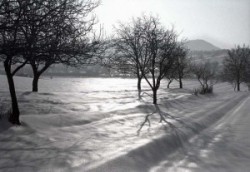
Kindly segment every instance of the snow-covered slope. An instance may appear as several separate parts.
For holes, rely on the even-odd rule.
[[[160,162],[171,152],[177,149],[180,145],[179,139],[167,139],[172,136],[182,136],[183,131],[187,131],[186,136],[190,137],[201,129],[205,128],[209,125],[223,116],[224,112],[233,107],[246,93],[235,93],[230,85],[223,83],[215,85],[215,94],[207,96],[196,96],[192,95],[192,90],[199,85],[196,81],[188,80],[184,82],[185,89],[177,89],[177,83],[172,84],[172,89],[167,89],[167,83],[163,82],[159,91],[159,105],[157,108],[151,104],[151,92],[144,82],[143,87],[144,92],[142,101],[137,101],[136,84],[136,80],[132,79],[103,79],[59,78],[49,79],[45,78],[40,80],[40,93],[31,93],[31,79],[18,77],[15,78],[18,97],[20,104],[22,127],[12,127],[1,120],[0,135],[0,171],[19,171],[23,172],[36,171],[96,171],[105,169],[109,171],[113,168],[121,172],[122,164],[131,163],[126,170],[129,171],[137,170],[142,171],[149,170],[154,167]],[[0,92],[2,105],[9,106],[9,101],[5,77],[0,75]],[[159,149],[155,149],[154,143],[160,143],[165,145],[165,140],[172,144],[171,151]],[[138,135],[138,131],[147,114],[152,114],[150,128],[146,125]],[[162,113],[169,113],[166,117],[168,122],[171,122],[172,126],[159,124],[159,111]],[[154,156],[151,154],[152,150],[158,153]],[[123,158],[131,156],[135,158]],[[106,164],[115,164],[114,166]],[[180,137],[184,139],[188,137]]]

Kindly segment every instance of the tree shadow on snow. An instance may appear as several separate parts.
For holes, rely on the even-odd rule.
[[[140,126],[137,132],[140,134],[143,128],[148,126],[149,127],[152,125],[151,122],[153,116],[158,115],[158,119],[160,123],[166,132],[164,136],[157,138],[146,144],[138,148],[131,151],[126,154],[108,162],[98,167],[89,170],[89,172],[107,172],[111,171],[128,172],[126,171],[143,172],[150,171],[151,168],[156,165],[163,160],[172,153],[178,149],[182,149],[184,155],[185,153],[184,143],[193,135],[199,133],[199,129],[203,127],[198,124],[186,122],[181,119],[170,114],[162,111],[158,105],[155,105],[155,109],[154,112],[147,113],[146,117]],[[148,109],[144,110],[148,112]]]

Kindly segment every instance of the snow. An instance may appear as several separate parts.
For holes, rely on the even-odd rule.
[[[229,112],[225,116],[203,132],[199,135],[191,139],[185,146],[185,153],[176,152],[172,157],[167,160],[163,161],[158,164],[158,165],[151,169],[151,172],[180,172],[184,171],[188,172],[190,171],[194,172],[198,171],[211,172],[219,172],[223,171],[228,172],[243,171],[241,172],[249,171],[250,167],[250,134],[250,130],[249,126],[250,118],[249,114],[250,110],[250,98],[249,96],[242,101],[234,108]],[[168,160],[173,158],[175,163],[171,164],[171,160]]]
[[[233,92],[232,86],[225,83],[218,83],[215,87],[215,94],[206,96],[194,96],[191,91],[198,86],[198,82],[191,80],[184,80],[184,89],[178,89],[178,83],[174,82],[170,89],[166,89],[167,83],[163,80],[159,94],[159,111],[166,112],[175,118],[167,119],[177,128],[165,127],[159,121],[158,111],[151,102],[151,92],[147,85],[143,83],[144,92],[142,101],[137,100],[136,79],[106,78],[42,78],[39,82],[39,93],[30,93],[32,80],[24,77],[16,77],[15,81],[21,114],[22,127],[11,126],[4,120],[0,120],[0,171],[22,171],[26,172],[33,171],[134,171],[163,171],[167,169],[177,169],[181,171],[206,167],[196,162],[180,159],[187,154],[177,150],[181,146],[188,150],[188,146],[182,144],[188,140],[193,146],[192,140],[200,138],[203,134],[207,135],[209,128],[223,119],[225,114],[236,105],[239,101],[248,96],[246,89],[240,93]],[[1,105],[6,112],[10,101],[5,76],[0,76],[0,94]],[[218,135],[211,135],[208,140],[213,146],[220,142],[224,137],[222,129],[218,129]],[[145,126],[138,135],[138,130],[146,115],[154,113],[151,120],[151,127]],[[210,145],[209,149],[200,149],[201,158],[211,157]],[[194,133],[193,128],[200,130]],[[222,121],[218,125],[226,125]],[[184,142],[180,145],[179,140]],[[186,123],[178,122],[178,120]]]

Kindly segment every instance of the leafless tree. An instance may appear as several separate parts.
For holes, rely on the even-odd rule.
[[[33,90],[37,92],[37,84],[39,77],[51,64],[58,63],[63,63],[73,65],[86,62],[86,59],[92,58],[97,51],[99,44],[94,33],[92,37],[89,36],[96,21],[89,15],[100,3],[92,1],[64,0],[57,0],[53,1],[45,0],[29,0],[25,1],[21,0],[2,0],[0,3],[0,57],[3,62],[9,86],[12,103],[12,112],[10,116],[9,121],[14,124],[20,124],[19,115],[20,115],[13,77],[25,64],[30,63],[34,73]],[[14,64],[17,68],[13,69]]]
[[[244,73],[244,81],[248,87],[249,92],[250,90],[250,54],[247,58],[246,71]]]
[[[177,80],[179,83],[179,88],[183,88],[183,81],[182,81],[184,77],[188,74],[189,74],[190,59],[187,57],[188,49],[185,47],[183,42],[179,42],[175,49],[174,54],[175,58],[174,59],[174,63],[171,67],[171,68],[168,73],[167,71],[166,77],[168,81],[167,88],[170,88],[170,84],[175,80]]]
[[[144,59],[145,65],[144,63],[145,67],[146,68],[141,70],[142,74],[146,81],[149,85],[152,90],[153,94],[153,104],[157,104],[157,92],[160,87],[161,80],[166,76],[171,69],[171,68],[174,64],[175,52],[177,45],[177,36],[176,32],[172,29],[167,29],[162,26],[161,25],[158,18],[150,16],[149,17],[145,16],[143,18],[145,27],[144,34],[146,42],[145,42],[147,49],[147,57],[146,55]],[[139,67],[143,64],[139,63]],[[146,74],[145,71],[149,71]]]
[[[225,80],[234,84],[236,85],[237,91],[240,91],[240,84],[246,80],[246,77],[244,77],[248,69],[248,61],[250,54],[250,50],[248,47],[244,46],[243,47],[237,46],[237,47],[232,49],[228,51],[228,56],[224,59],[223,64],[223,73],[222,75],[224,79]]]
[[[172,65],[174,64],[174,60],[177,46],[177,35],[174,30],[166,29],[161,25],[157,17],[142,15],[144,16],[133,19],[132,23],[120,24],[116,30],[117,36],[117,42],[115,42],[116,48],[116,52],[120,53],[120,57],[126,59],[127,64],[132,66],[137,76],[138,82],[138,93],[140,96],[141,88],[141,81],[143,77],[149,85],[152,90],[153,94],[153,103],[157,105],[157,92],[160,86],[161,81],[167,74],[170,70]]]
[[[175,66],[174,64],[176,71],[175,70],[176,75],[176,79],[179,83],[179,88],[183,88],[183,83],[182,81],[185,75],[187,75],[189,73],[189,69],[190,59],[188,59],[187,55],[188,51],[183,45],[183,43],[182,42],[179,46],[178,45],[176,49],[175,62]]]
[[[56,0],[52,1],[48,0],[29,0],[29,2],[33,4],[30,8],[28,12],[25,13],[24,18],[25,21],[22,27],[22,31],[26,38],[27,48],[23,55],[27,59],[28,59],[33,71],[33,79],[32,90],[36,92],[38,91],[38,82],[39,78],[52,64],[61,63],[68,65],[75,65],[84,63],[94,55],[97,50],[97,46],[99,43],[95,38],[95,36],[90,37],[95,23],[95,17],[90,16],[92,12],[100,3],[94,1],[62,0]]]
[[[116,37],[113,42],[114,44],[113,48],[115,49],[115,52],[112,59],[113,63],[116,63],[117,68],[125,67],[128,71],[129,69],[131,73],[136,75],[137,79],[137,83],[138,97],[140,100],[141,96],[141,81],[143,77],[144,76],[142,75],[147,73],[146,68],[147,62],[147,58],[149,51],[146,38],[145,36],[146,22],[144,18],[136,18],[138,19],[133,19],[131,23],[128,23],[124,24],[120,23],[118,27],[116,29]]]
[[[168,73],[167,72],[166,77],[168,81],[167,88],[170,88],[171,83],[177,78],[177,72],[175,67],[173,66],[172,66]]]
[[[4,64],[5,72],[7,77],[12,104],[12,111],[10,115],[9,120],[11,123],[19,125],[20,124],[19,117],[19,113],[20,115],[18,104],[13,77],[28,61],[21,58],[21,54],[24,49],[24,37],[20,31],[20,26],[22,23],[23,18],[22,17],[24,13],[24,9],[27,8],[27,4],[23,1],[15,0],[2,0],[0,3],[0,57]],[[13,65],[18,66],[13,70]]]
[[[191,65],[191,70],[192,72],[195,76],[199,82],[201,86],[201,90],[199,90],[199,93],[204,94],[208,93],[212,93],[213,89],[213,85],[215,84],[217,80],[216,79],[217,66],[212,63],[208,61],[209,62],[201,63],[195,63]]]

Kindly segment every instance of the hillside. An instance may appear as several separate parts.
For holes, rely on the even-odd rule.
[[[206,61],[215,62],[221,65],[223,60],[227,55],[227,50],[225,49],[221,49],[206,41],[204,40],[199,39],[195,40],[191,40],[186,43],[186,47],[189,49],[189,53],[188,56],[194,60],[196,62],[204,62]]]
[[[198,39],[196,40],[191,40],[186,43],[187,48],[191,51],[210,51],[219,50],[221,49],[208,42],[203,40]]]
[[[216,62],[221,65],[222,65],[223,59],[228,56],[227,51],[229,50],[223,49],[219,50],[213,51],[190,51],[188,55],[191,58],[195,61],[198,62],[206,62],[204,61]]]

